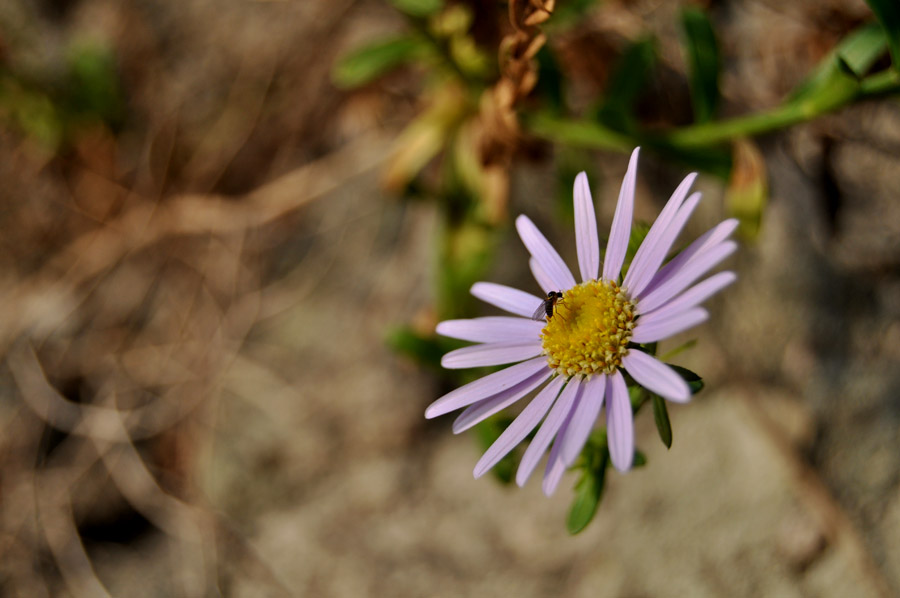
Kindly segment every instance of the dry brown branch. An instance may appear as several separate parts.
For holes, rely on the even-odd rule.
[[[54,557],[60,572],[69,590],[76,598],[81,597],[89,598],[110,596],[94,573],[90,560],[83,547],[74,522],[74,517],[68,499],[68,487],[66,483],[61,484],[50,476],[43,476],[37,488],[37,499],[42,527],[46,541]]]
[[[38,274],[14,287],[3,299],[0,320],[0,343],[9,343],[25,330],[30,330],[33,336],[41,338],[64,323],[81,302],[77,288],[130,254],[170,236],[233,233],[255,228],[275,220],[334,189],[343,182],[378,166],[384,159],[385,139],[379,133],[372,133],[317,161],[299,168],[251,192],[242,199],[195,195],[175,197],[156,205],[141,201],[122,216],[75,240]]]
[[[43,421],[52,427],[71,435],[89,437],[97,441],[118,443],[153,437],[170,428],[192,411],[203,397],[198,392],[191,402],[155,401],[145,406],[130,410],[72,403],[61,397],[56,389],[47,381],[32,349],[28,347],[11,351],[7,357],[7,363],[19,388],[25,404]]]
[[[212,188],[244,145],[256,126],[269,88],[274,77],[277,59],[272,54],[260,58],[259,56],[245,57],[232,84],[223,108],[217,120],[206,133],[195,149],[194,153],[186,165],[184,175],[195,184],[195,188],[204,189]]]
[[[522,137],[515,109],[516,105],[533,90],[538,80],[538,72],[534,57],[546,41],[546,36],[536,27],[549,18],[555,5],[555,0],[510,0],[509,5],[509,19],[514,31],[501,40],[498,53],[501,78],[495,85],[484,92],[481,98],[479,116],[481,127],[479,145],[479,152],[489,192],[485,194],[488,218],[493,221],[500,221],[505,213],[508,193],[508,173],[514,153],[521,145]]]

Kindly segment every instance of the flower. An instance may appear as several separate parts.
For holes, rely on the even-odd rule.
[[[526,215],[517,217],[516,228],[530,255],[530,270],[548,297],[548,302],[518,289],[487,282],[478,282],[470,289],[474,296],[519,317],[498,316],[444,321],[437,325],[438,334],[479,344],[448,352],[441,361],[445,368],[462,368],[517,363],[454,390],[428,406],[424,415],[430,419],[466,406],[452,426],[456,434],[513,404],[549,380],[479,460],[474,469],[476,479],[489,470],[543,422],[523,456],[516,475],[517,484],[524,485],[553,441],[542,487],[547,496],[554,492],[566,468],[574,463],[585,444],[605,402],[608,446],[612,464],[622,472],[630,470],[634,452],[633,415],[623,370],[638,384],[672,402],[688,402],[691,394],[687,383],[671,368],[641,349],[643,345],[663,340],[705,321],[709,313],[698,305],[736,279],[733,272],[722,272],[693,284],[737,248],[728,238],[738,225],[733,218],[718,224],[664,264],[665,258],[700,199],[700,193],[687,194],[697,175],[689,174],[675,190],[635,254],[624,278],[620,278],[631,230],[639,147],[633,151],[618,199],[601,273],[599,242],[592,199],[586,175],[580,172],[574,183],[575,232],[581,284],[577,282],[557,252]],[[546,322],[538,315],[549,308]]]

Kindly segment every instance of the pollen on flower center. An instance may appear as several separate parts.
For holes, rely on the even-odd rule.
[[[552,314],[541,333],[543,350],[548,359],[549,367],[561,375],[568,377],[579,375],[586,376],[599,373],[612,374],[621,364],[621,360],[627,353],[634,326],[635,304],[615,282],[604,280],[594,280],[582,283],[566,291],[556,304]]]

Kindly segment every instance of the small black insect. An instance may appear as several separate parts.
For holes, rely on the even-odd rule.
[[[540,321],[552,317],[554,307],[559,299],[561,299],[563,295],[561,291],[549,291],[547,295],[546,299],[541,303],[532,316],[532,320]]]

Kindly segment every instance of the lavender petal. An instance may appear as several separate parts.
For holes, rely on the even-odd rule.
[[[732,271],[723,271],[708,278],[692,287],[675,298],[651,312],[643,314],[640,321],[649,318],[668,318],[698,305],[725,287],[733,283],[737,277]]]
[[[552,372],[548,369],[539,372],[527,378],[514,386],[491,397],[469,406],[457,417],[452,426],[453,433],[458,434],[468,429],[494,414],[515,403],[548,379]]]
[[[693,193],[673,215],[666,228],[660,230],[660,234],[654,239],[647,252],[642,255],[639,265],[637,255],[626,276],[624,284],[632,296],[636,296],[647,286],[662,264],[673,244],[700,200],[700,193]],[[646,239],[637,253],[639,254],[647,243]],[[630,281],[628,280],[634,270],[635,275]],[[634,268],[636,263],[639,268]]]
[[[575,286],[575,279],[557,252],[527,216],[521,215],[516,220],[516,227],[521,239],[531,255],[536,259],[542,269],[553,282],[556,289],[568,289]]]
[[[674,370],[656,359],[639,350],[631,350],[622,360],[623,366],[639,385],[671,401],[678,402],[687,402],[691,395],[688,385]]]
[[[542,299],[520,290],[503,285],[487,282],[477,282],[472,287],[470,291],[473,296],[513,314],[530,318],[541,303]]]
[[[595,280],[598,276],[600,259],[599,254],[599,244],[596,219],[592,197],[586,173],[581,171],[576,177],[574,187],[574,203],[576,242],[580,273],[583,281]]]
[[[729,256],[736,250],[737,246],[733,241],[724,241],[718,245],[698,254],[670,277],[667,281],[659,286],[653,291],[638,301],[637,307],[640,313],[650,312],[663,305],[680,293],[696,280]]]
[[[541,287],[545,294],[553,290],[560,290],[560,287],[556,286],[554,281],[549,277],[536,259],[532,257],[529,260],[529,266],[532,274],[540,287]]]
[[[544,417],[559,393],[564,381],[562,377],[556,377],[545,387],[538,394],[525,408],[488,449],[475,466],[473,473],[475,478],[479,478],[494,466],[514,448],[523,441]]]
[[[634,199],[636,183],[636,172],[639,153],[640,148],[635,148],[631,156],[628,168],[621,187],[608,242],[603,268],[603,278],[612,281],[617,280],[624,262],[631,231]]]
[[[556,436],[548,458],[542,483],[542,489],[545,495],[549,497],[554,493],[567,467],[561,455],[561,450],[566,438],[570,432],[575,409],[570,409],[569,413]]]
[[[642,316],[633,332],[632,341],[638,343],[649,343],[663,340],[689,329],[707,320],[709,313],[703,308],[696,307],[674,314],[667,318],[654,318],[647,320]]]
[[[443,336],[473,342],[523,342],[540,339],[540,333],[545,323],[523,318],[500,316],[490,316],[469,319],[447,320],[439,323],[436,328],[436,332]]]
[[[519,486],[523,486],[534,470],[549,445],[567,417],[575,400],[582,389],[580,381],[572,378],[560,394],[550,412],[532,441],[526,450],[518,469],[516,477],[516,481]]]
[[[649,294],[666,282],[686,264],[698,254],[716,246],[729,237],[738,226],[738,221],[733,218],[720,223],[699,237],[660,269],[653,277],[650,283],[639,293],[632,294],[633,297],[640,298]]]
[[[567,466],[572,465],[581,452],[593,428],[603,404],[606,391],[606,375],[600,374],[594,376],[584,384],[585,388],[580,401],[574,412],[573,420],[562,447],[562,459]]]
[[[617,371],[608,378],[607,426],[608,440],[608,446],[611,460],[615,468],[623,473],[631,468],[634,452],[634,433],[632,409],[626,384],[622,375]]]
[[[547,367],[546,359],[541,356],[509,367],[498,372],[493,373],[453,390],[435,401],[425,411],[426,418],[431,419],[493,396],[521,382]]]
[[[462,348],[448,352],[441,358],[441,366],[447,369],[461,369],[475,367],[485,367],[517,362],[540,355],[543,350],[540,340],[534,340],[523,343],[486,343]]]

